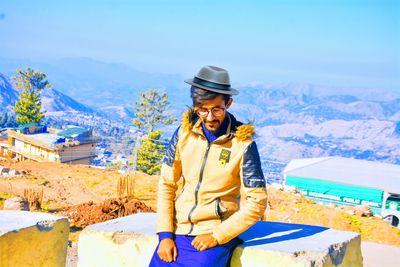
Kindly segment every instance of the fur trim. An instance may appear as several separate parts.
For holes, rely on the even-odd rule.
[[[234,119],[234,117],[230,117],[234,120],[231,122],[235,125],[232,125],[233,129],[233,133],[239,141],[253,140],[252,139],[255,133],[255,126],[251,124],[242,124]],[[198,118],[196,114],[197,113],[194,113],[192,109],[188,109],[190,110],[185,111],[182,117],[181,124],[181,128],[186,132],[190,132],[193,128]]]
[[[194,110],[190,109],[186,111],[185,111],[182,117],[181,124],[182,129],[187,132],[191,131],[194,125],[191,119],[193,115],[193,111]]]
[[[239,126],[238,126],[235,133],[236,138],[240,141],[242,141],[251,140],[253,137],[255,133],[255,126],[251,124],[244,124]]]

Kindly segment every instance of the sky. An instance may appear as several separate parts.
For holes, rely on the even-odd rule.
[[[400,1],[378,0],[335,0],[308,1],[302,0],[282,1],[230,1],[186,0],[156,1],[88,0],[84,1],[0,0],[0,57],[46,61],[62,58],[73,58],[86,57],[101,61],[126,64],[137,70],[153,73],[179,74],[191,78],[203,65],[214,65],[229,69],[232,83],[241,84],[260,82],[269,84],[278,83],[307,83],[334,86],[386,89],[400,92]]]

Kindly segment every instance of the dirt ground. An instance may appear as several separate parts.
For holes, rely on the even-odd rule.
[[[117,191],[119,179],[127,176],[114,170],[102,169],[81,165],[72,165],[57,163],[41,163],[24,161],[26,162],[10,163],[0,162],[0,165],[5,166],[19,171],[24,174],[12,177],[0,177],[0,193],[14,196],[23,194],[24,189],[43,190],[43,208],[49,210],[58,209],[91,201],[95,203],[99,203],[107,199],[118,197]],[[130,174],[134,180],[134,188],[133,196],[151,207],[155,208],[156,185],[158,180],[158,176],[152,176],[141,173]]]
[[[92,201],[85,203],[64,208],[56,212],[57,215],[68,217],[72,226],[78,228],[83,228],[89,225],[102,222],[113,219],[134,214],[140,212],[154,212],[154,210],[142,202],[137,200],[125,198],[115,198],[113,199],[109,199],[97,204],[92,202]]]
[[[294,223],[323,226],[339,230],[359,232],[363,241],[368,241],[393,245],[400,246],[400,229],[396,228],[392,226],[382,219],[360,212],[353,207],[346,207],[340,208],[333,206],[328,206],[316,203],[297,192],[285,191],[271,186],[267,188],[268,194],[268,205],[266,213],[266,220],[272,221]]]

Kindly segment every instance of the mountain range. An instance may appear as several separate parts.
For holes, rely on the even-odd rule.
[[[328,156],[336,155],[361,159],[376,160],[400,164],[400,94],[389,92],[375,92],[366,91],[360,94],[349,90],[327,88],[309,84],[286,84],[278,85],[250,84],[237,87],[241,93],[234,97],[234,103],[230,110],[240,121],[254,123],[257,127],[257,135],[256,139],[265,168],[271,168],[270,162],[277,162],[273,167],[278,170],[291,159],[296,158]],[[178,121],[175,125],[163,128],[168,137],[179,123],[180,114],[190,105],[189,86],[182,82],[184,79],[178,75],[156,74],[148,74],[136,71],[123,64],[110,64],[87,59],[65,59],[48,63],[27,62],[18,65],[17,61],[0,61],[0,71],[5,74],[0,76],[0,111],[4,111],[17,100],[18,94],[9,81],[13,69],[29,66],[45,72],[54,89],[44,91],[42,100],[44,109],[50,114],[56,115],[67,111],[70,117],[71,112],[92,114],[131,125],[131,121],[134,115],[134,105],[141,91],[151,88],[168,93],[171,109]]]
[[[66,112],[75,112],[92,113],[96,113],[95,110],[85,105],[80,103],[68,96],[64,94],[53,88],[48,89],[44,89],[41,95],[42,105],[42,109],[49,113]],[[14,106],[19,97],[19,93],[12,85],[9,78],[4,75],[0,72],[0,112],[10,112],[12,106]]]

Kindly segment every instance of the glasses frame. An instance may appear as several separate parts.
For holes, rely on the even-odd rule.
[[[223,115],[225,113],[226,109],[227,108],[218,107],[214,107],[210,110],[211,109],[201,108],[196,108],[195,111],[198,116],[202,118],[204,118],[208,117],[208,116],[211,111],[211,114],[215,117],[219,117]],[[207,111],[207,114],[205,115],[201,115],[199,109],[201,109]],[[215,109],[222,110],[222,114],[218,115],[215,114]]]

